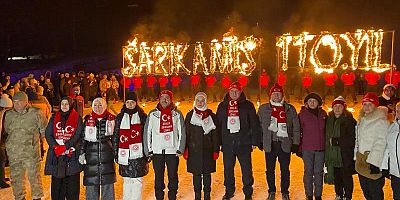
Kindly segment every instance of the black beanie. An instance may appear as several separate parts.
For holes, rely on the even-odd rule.
[[[125,101],[130,100],[135,100],[133,101],[137,102],[137,96],[135,92],[128,92],[127,94],[126,92]]]
[[[319,106],[322,106],[322,99],[317,93],[311,92],[313,93],[310,93],[306,96],[304,100],[304,104],[306,104],[307,101],[311,98],[316,99],[318,102]]]

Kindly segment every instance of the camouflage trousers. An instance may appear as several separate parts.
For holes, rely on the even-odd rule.
[[[27,172],[32,194],[32,199],[38,199],[44,197],[41,177],[40,170],[40,162],[38,158],[32,157],[34,158],[20,159],[10,159],[9,163],[10,167],[11,183],[15,200],[22,200],[26,198],[25,177],[26,172]]]

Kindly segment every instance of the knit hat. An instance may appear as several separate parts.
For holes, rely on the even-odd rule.
[[[172,91],[168,90],[164,90],[160,92],[159,97],[159,98],[163,95],[168,95],[170,98],[172,102],[173,98],[173,94]]]
[[[22,91],[21,91],[19,92],[18,92],[14,95],[12,99],[13,101],[17,100],[24,101],[28,102],[28,97],[26,93]]]
[[[393,84],[386,84],[383,88],[383,90],[387,89],[389,87],[393,87],[396,91],[396,86]]]
[[[133,100],[133,101],[137,102],[137,96],[135,92],[128,92],[127,94],[126,92],[125,101],[129,100]]]
[[[10,99],[8,94],[2,94],[1,96],[0,103],[0,107],[6,108],[10,108],[13,107],[13,104],[11,99]]]
[[[284,91],[282,87],[283,86],[281,86],[277,83],[275,83],[271,88],[269,94],[271,96],[273,92],[278,92],[282,93],[283,96]]]
[[[238,89],[236,90],[242,91],[242,87],[240,83],[236,81],[236,82],[231,83],[230,87],[229,85],[229,90],[234,89]]]
[[[345,100],[342,96],[338,96],[337,99],[336,97],[332,103],[332,109],[336,104],[340,104],[344,106],[345,108],[347,105]]]
[[[322,104],[322,99],[320,95],[314,92],[312,92],[310,93],[306,96],[304,100],[304,104],[306,104],[307,101],[312,98],[317,100],[320,107]]]
[[[362,102],[363,104],[367,102],[371,102],[372,103],[377,107],[379,106],[378,96],[375,93],[371,92],[367,92],[364,96],[362,100]]]

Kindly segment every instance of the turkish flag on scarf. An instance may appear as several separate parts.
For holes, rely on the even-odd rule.
[[[162,106],[160,105],[158,105],[158,108],[161,112],[160,123],[160,134],[173,132],[173,122],[172,117],[171,106],[170,106],[166,108],[162,108]]]
[[[238,107],[238,102],[233,100],[229,100],[228,105],[228,116],[227,127],[230,131],[230,133],[235,133],[239,132],[240,128],[240,123]]]

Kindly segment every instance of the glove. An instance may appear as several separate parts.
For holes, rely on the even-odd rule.
[[[299,151],[295,153],[298,157],[302,158],[302,153],[303,152]]]
[[[54,148],[54,150],[56,157],[58,157],[64,154],[66,150],[66,149],[65,145],[56,145],[52,148]]]
[[[370,168],[371,172],[369,173],[374,174],[379,174],[380,173],[380,169],[377,167],[371,164],[370,163]]]
[[[339,146],[339,138],[331,138],[331,145],[334,146]]]
[[[291,148],[291,152],[293,153],[297,153],[299,150],[299,145],[297,144],[292,144]]]
[[[390,175],[389,170],[385,169],[382,170],[382,175],[387,178],[390,179]]]
[[[80,164],[85,165],[86,163],[85,153],[84,153],[80,155],[79,156],[78,160]]]
[[[188,150],[187,148],[186,148],[183,154],[184,159],[187,160],[189,155]]]
[[[182,151],[181,153],[178,149],[176,152],[176,156],[179,157],[182,155]]]
[[[152,151],[148,153],[148,157],[152,157],[153,156],[153,152]]]
[[[261,142],[258,146],[259,150],[262,151],[263,151],[263,143]]]
[[[214,152],[213,155],[213,159],[216,160],[218,159],[219,155],[219,153],[218,152]]]

